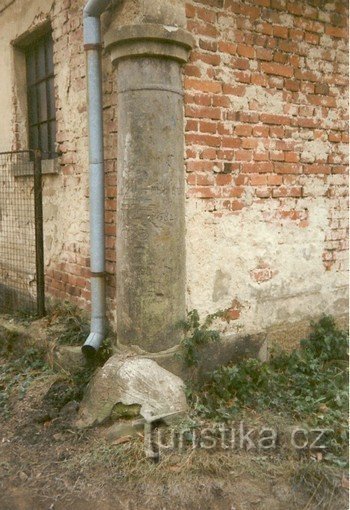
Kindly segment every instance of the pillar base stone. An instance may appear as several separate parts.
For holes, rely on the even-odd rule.
[[[155,361],[137,356],[127,357],[117,353],[111,357],[102,368],[98,370],[89,384],[79,410],[79,414],[76,424],[77,428],[86,428],[103,424],[117,415],[122,408],[124,418],[128,413],[129,408],[133,418],[136,409],[140,416],[147,422],[152,422],[154,418],[159,416],[186,413],[187,405],[183,380],[158,365]]]

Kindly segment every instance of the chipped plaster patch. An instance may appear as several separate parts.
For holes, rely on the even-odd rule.
[[[312,163],[316,161],[321,162],[327,162],[328,157],[332,150],[332,146],[330,142],[325,142],[321,140],[314,140],[310,141],[305,141],[303,145],[303,150],[301,154],[301,162]]]
[[[328,302],[327,308],[331,313],[332,301],[327,294],[344,285],[341,274],[325,274],[322,260],[325,233],[328,227],[328,208],[322,196],[310,197],[298,200],[298,211],[308,211],[309,227],[302,228],[288,216],[278,219],[279,204],[274,205],[270,203],[265,206],[253,203],[250,208],[244,208],[239,215],[224,215],[219,218],[213,218],[212,214],[205,210],[203,201],[197,200],[187,204],[187,243],[188,309],[198,309],[203,316],[221,309],[230,308],[233,299],[237,299],[240,303],[250,303],[251,307],[243,308],[239,318],[228,326],[233,330],[243,326],[244,331],[258,331],[277,322],[302,320],[308,312],[311,317]],[[259,266],[262,261],[266,261],[273,277],[265,280],[263,284],[251,280],[251,269]],[[231,276],[225,279],[225,292],[221,293],[215,292],[218,274]],[[310,190],[318,183],[322,192],[324,185],[319,178],[310,177]],[[270,216],[270,221],[264,216],[264,212]],[[296,201],[290,200],[290,208]]]

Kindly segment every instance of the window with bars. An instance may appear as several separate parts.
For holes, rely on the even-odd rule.
[[[54,84],[53,51],[53,46],[51,33],[48,33],[33,42],[25,51],[27,79],[28,115],[29,131],[29,149],[41,149],[43,159],[53,159],[55,155],[56,121]]]

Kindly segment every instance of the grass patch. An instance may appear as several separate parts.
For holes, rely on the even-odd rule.
[[[331,466],[324,463],[307,462],[299,464],[292,477],[292,483],[296,489],[301,489],[308,494],[309,499],[306,508],[322,508],[332,510],[336,507],[338,499],[342,492],[342,482],[341,475]]]
[[[273,413],[290,418],[294,421],[301,420],[312,428],[332,429],[332,433],[328,435],[325,460],[345,467],[347,461],[346,452],[348,440],[348,334],[336,328],[334,320],[330,317],[323,316],[319,322],[312,325],[313,329],[309,337],[301,341],[301,349],[291,353],[273,352],[269,362],[263,362],[253,359],[246,360],[234,365],[221,367],[213,372],[204,387],[192,387],[189,391],[189,397],[197,416],[206,419],[225,421],[236,419],[246,410],[253,410],[261,413],[267,410]]]
[[[53,307],[45,318],[36,322],[35,318],[17,319],[6,327],[0,326],[0,414],[8,419],[11,415],[12,403],[23,398],[32,382],[43,376],[53,373],[54,359],[54,352],[59,345],[81,346],[89,334],[89,323],[86,316],[76,307],[68,303],[64,303]],[[85,388],[97,368],[105,363],[111,354],[111,342],[107,337],[95,357],[87,362],[85,366],[73,374],[63,371],[60,375],[60,383],[66,388],[62,399],[75,400],[81,400]]]
[[[49,329],[54,331],[55,343],[58,345],[65,345],[78,346],[83,344],[90,332],[88,318],[79,308],[67,302],[63,302],[55,305],[50,311],[48,318],[49,322]],[[56,327],[57,329],[55,334]]]
[[[11,397],[16,392],[18,401],[23,399],[27,390],[34,379],[46,372],[50,372],[50,368],[46,361],[46,353],[43,346],[36,346],[27,339],[15,332],[9,332],[1,327],[0,336],[0,352],[2,358],[0,366],[0,414],[7,418],[11,415]]]

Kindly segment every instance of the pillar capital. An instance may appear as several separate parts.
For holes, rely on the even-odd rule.
[[[183,63],[188,61],[189,51],[194,47],[194,40],[191,34],[185,30],[179,27],[156,24],[141,24],[139,25],[125,25],[119,28],[111,30],[105,35],[105,43],[106,49],[110,52],[113,63],[117,63],[120,59],[143,57],[159,57],[171,59]]]

